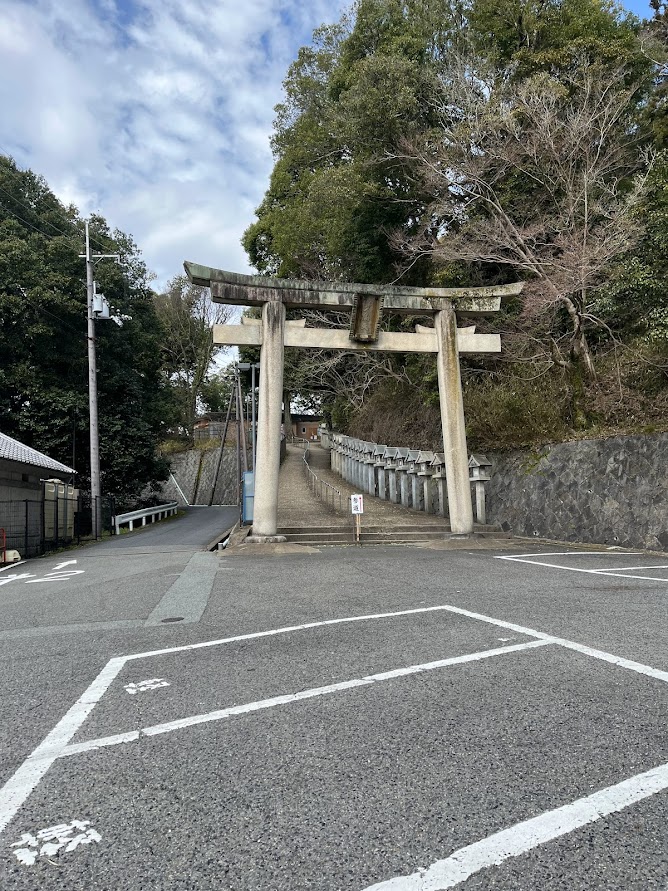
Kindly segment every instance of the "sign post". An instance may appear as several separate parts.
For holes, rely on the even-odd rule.
[[[351,511],[354,517],[355,523],[355,541],[358,545],[360,543],[361,523],[361,516],[364,512],[363,499],[363,494],[353,494],[350,496],[351,500]]]

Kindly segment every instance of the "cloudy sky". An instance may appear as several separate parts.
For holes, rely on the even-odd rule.
[[[250,271],[239,240],[266,188],[273,161],[269,146],[274,106],[281,98],[281,82],[299,47],[309,42],[313,28],[338,19],[349,0],[0,0],[0,152],[13,155],[18,165],[42,174],[62,201],[75,203],[84,215],[98,210],[111,224],[133,235],[160,284],[179,272],[184,258],[236,271]],[[627,0],[626,6],[644,17],[650,13],[646,0]]]

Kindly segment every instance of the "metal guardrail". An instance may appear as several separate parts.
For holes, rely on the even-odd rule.
[[[313,472],[308,463],[309,447],[309,441],[304,439],[305,448],[303,459],[307,480],[311,489],[316,497],[334,509],[343,510],[343,504],[344,496],[339,490],[320,478]]]
[[[151,522],[155,522],[156,515],[159,521],[168,516],[176,514],[178,509],[178,502],[171,502],[166,504],[158,505],[154,507],[120,514],[114,517],[114,530],[115,534],[119,534],[121,525],[129,524],[130,531],[134,530],[134,523],[138,520],[142,520],[141,526],[145,526],[149,517],[151,518]]]

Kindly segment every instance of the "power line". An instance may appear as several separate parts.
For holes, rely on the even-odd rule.
[[[0,206],[9,214],[44,237],[53,240],[59,238],[59,236],[45,232],[41,229],[21,216],[15,211],[8,207],[0,201]],[[67,235],[63,232],[63,237],[74,244],[79,244],[83,236],[71,235]],[[91,238],[90,240],[103,250],[108,250],[102,243]],[[28,205],[23,205],[25,206],[30,209]],[[54,225],[50,223],[48,225]],[[2,191],[7,191],[3,189]],[[22,202],[17,202],[22,204]],[[62,230],[57,231],[62,232]]]
[[[27,304],[31,306],[35,310],[39,312],[43,312],[59,322],[77,335],[86,336],[83,331],[77,329],[59,316],[53,313],[45,307],[33,302],[28,296],[25,289],[19,285],[15,285],[16,289],[21,295]]]
[[[50,226],[65,237],[71,239],[79,241],[85,237],[83,233],[75,235],[69,235],[53,223],[49,221],[44,221]],[[36,211],[25,202],[17,198],[10,192],[1,185],[0,190],[10,197],[12,201],[24,207],[32,212]],[[44,232],[33,225],[8,208],[4,207],[8,212],[12,213],[20,220],[45,236],[53,238],[57,237]],[[89,240],[102,250],[106,250],[109,248],[96,238],[91,236]],[[21,171],[8,168],[6,172],[20,177]],[[58,201],[57,195],[53,197]]]
[[[0,190],[10,197],[10,199],[16,203],[21,205],[32,212],[35,212],[33,208],[25,202],[17,198],[0,184]],[[79,238],[79,236],[69,235],[53,223],[49,221],[45,221],[50,227],[54,229],[66,238]]]
[[[13,210],[0,203],[0,206],[4,208],[7,212],[13,216],[18,220],[46,238],[51,239],[55,239],[59,237],[45,232],[33,224],[26,220]],[[65,236],[69,239],[79,241],[75,236]]]
[[[32,306],[36,311],[45,313],[45,314],[58,321],[63,325],[76,334],[82,336],[85,340],[86,334],[82,331],[78,330],[67,322],[44,307],[32,302],[29,298],[25,298],[28,305]]]

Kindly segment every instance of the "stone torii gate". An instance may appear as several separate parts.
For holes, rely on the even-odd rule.
[[[473,530],[473,521],[459,360],[459,354],[500,353],[500,335],[475,333],[475,326],[457,328],[457,319],[474,318],[500,309],[502,297],[520,294],[523,283],[475,288],[431,288],[304,281],[244,275],[187,262],[183,264],[190,282],[210,288],[213,301],[225,304],[262,307],[262,320],[242,318],[242,325],[214,325],[213,340],[217,345],[260,346],[260,368],[253,534],[254,540],[267,540],[277,535],[281,413],[283,390],[284,347],[340,350],[436,353],[450,524],[454,533],[467,534]],[[350,329],[305,328],[305,320],[286,321],[286,308],[333,310],[350,310]],[[434,327],[417,325],[415,333],[380,331],[381,312],[433,317]]]

